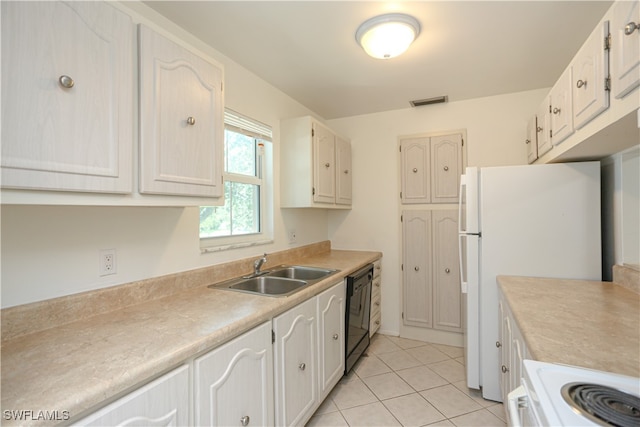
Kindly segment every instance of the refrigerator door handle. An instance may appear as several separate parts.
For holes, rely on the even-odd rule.
[[[459,196],[458,223],[459,233],[466,233],[466,220],[463,224],[463,216],[466,216],[466,212],[462,212],[465,208],[466,204],[466,175],[461,175],[460,180]]]
[[[459,234],[459,242],[458,246],[459,252],[459,262],[461,285],[461,292],[465,295],[468,291],[468,282],[465,265],[466,263],[463,255],[463,251],[466,251],[466,247],[463,247],[463,242],[467,237],[467,235]]]

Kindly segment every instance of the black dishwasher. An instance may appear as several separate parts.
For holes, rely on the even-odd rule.
[[[346,328],[345,339],[345,375],[347,375],[362,354],[365,352],[369,345],[370,304],[373,273],[373,264],[370,264],[346,277],[346,307],[345,324]]]

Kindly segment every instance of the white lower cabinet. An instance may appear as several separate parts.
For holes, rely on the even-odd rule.
[[[311,416],[318,398],[318,368],[317,357],[318,353],[316,300],[313,298],[297,306],[273,319],[273,328],[275,335],[275,348],[274,352],[275,362],[275,384],[276,424],[280,426],[285,425],[302,425]]]
[[[194,382],[195,424],[205,426],[268,426],[274,424],[273,377],[273,367],[271,329],[271,322],[267,322],[199,358],[194,360]]]
[[[523,337],[516,323],[508,305],[500,292],[499,303],[499,313],[501,324],[499,340],[495,345],[500,348],[500,368],[502,377],[500,383],[503,402],[506,402],[508,393],[520,386],[523,369],[523,359],[532,359],[529,354]]]
[[[114,402],[85,418],[78,421],[73,425],[84,426],[183,426],[189,424],[189,365],[183,365]]]
[[[344,337],[345,323],[345,285],[344,281],[324,292],[317,297],[318,326],[319,364],[319,400],[321,401],[326,397],[343,375],[345,367],[345,341]]]

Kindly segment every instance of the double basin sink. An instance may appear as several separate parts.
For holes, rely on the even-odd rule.
[[[338,271],[336,270],[305,266],[287,266],[283,265],[269,270],[246,276],[229,280],[216,284],[210,285],[209,288],[222,289],[274,297],[283,297],[288,296],[307,287],[311,284],[317,282]]]

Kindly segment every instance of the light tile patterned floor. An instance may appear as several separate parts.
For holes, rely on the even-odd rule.
[[[361,358],[348,377],[342,379],[307,424],[308,427],[317,426],[478,426],[486,427],[506,426],[504,410],[502,404],[483,399],[478,391],[466,388],[462,348],[441,345],[376,334],[373,338],[365,357]]]

